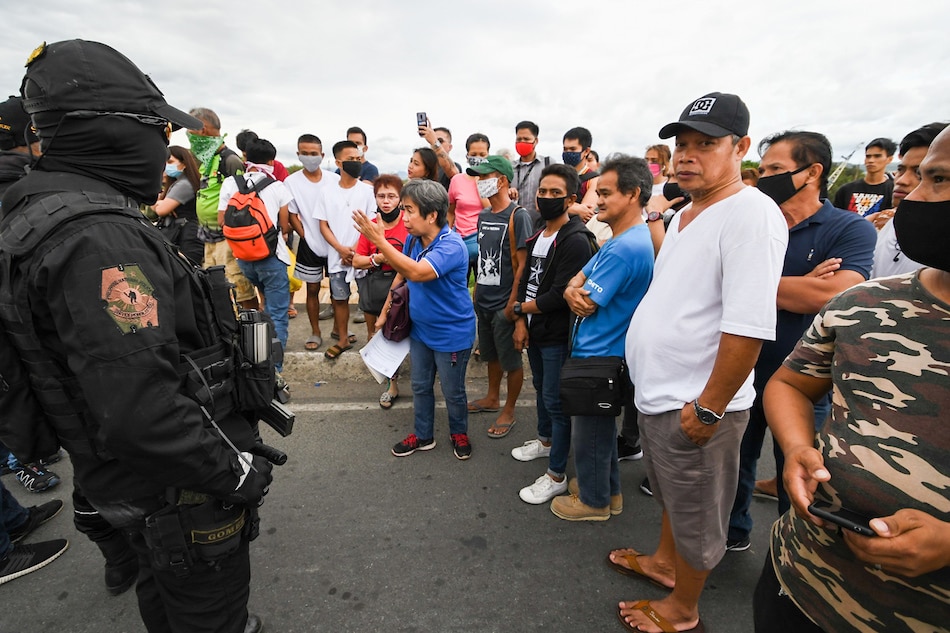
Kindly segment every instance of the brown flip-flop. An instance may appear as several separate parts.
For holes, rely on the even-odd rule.
[[[701,619],[694,628],[678,631],[673,624],[660,614],[654,610],[648,600],[642,600],[635,603],[630,609],[641,611],[660,628],[663,633],[705,633],[706,629]],[[626,621],[619,604],[616,611],[617,618],[628,631],[638,632],[642,631],[636,626],[632,625]]]
[[[674,589],[663,584],[659,581],[647,575],[639,564],[637,558],[643,554],[631,549],[634,554],[620,554],[630,567],[621,565],[611,560],[610,554],[619,552],[621,550],[612,550],[605,559],[608,566],[621,574],[647,580],[658,587],[668,591]],[[631,548],[622,548],[626,550]]]
[[[352,345],[348,345],[342,346],[339,344],[335,344],[326,350],[325,354],[325,358],[329,360],[334,360],[338,358],[342,353],[350,349],[352,349]]]

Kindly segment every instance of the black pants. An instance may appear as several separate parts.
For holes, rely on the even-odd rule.
[[[775,574],[770,551],[766,557],[765,564],[753,596],[753,607],[754,629],[756,633],[824,633],[822,629],[815,625],[783,591],[780,595],[781,586]]]
[[[141,617],[149,633],[243,633],[248,616],[247,605],[249,594],[250,568],[248,543],[245,535],[241,535],[241,545],[233,555],[214,563],[195,561],[190,574],[184,578],[177,577],[174,572],[156,570],[152,568],[142,529],[126,530],[132,546],[139,556],[140,573],[136,589]]]

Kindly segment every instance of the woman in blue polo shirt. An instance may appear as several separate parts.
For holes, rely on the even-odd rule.
[[[410,335],[411,376],[414,401],[414,432],[392,448],[393,455],[402,456],[434,448],[434,416],[435,412],[434,381],[438,372],[448,412],[450,436],[456,457],[462,461],[472,454],[467,432],[468,417],[465,378],[467,365],[475,336],[475,314],[467,286],[468,252],[460,236],[447,227],[448,198],[445,189],[434,180],[412,179],[401,190],[403,217],[410,237],[401,253],[388,243],[380,226],[370,221],[359,211],[353,217],[359,231],[377,247],[397,273],[394,286],[405,277],[409,287],[409,304],[412,327]],[[380,329],[388,312],[388,300],[376,322]]]

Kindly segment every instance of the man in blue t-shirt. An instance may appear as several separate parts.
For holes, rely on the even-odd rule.
[[[778,204],[789,226],[789,238],[777,299],[776,340],[764,341],[754,369],[755,399],[741,445],[738,490],[731,514],[726,550],[741,551],[749,549],[752,520],[749,510],[755,484],[756,467],[767,426],[762,405],[762,396],[766,383],[798,341],[822,306],[835,295],[869,278],[877,237],[873,225],[858,215],[834,207],[824,196],[832,158],[832,146],[822,134],[804,131],[788,131],[765,138],[759,145],[760,161],[758,187]],[[819,428],[830,409],[830,398],[826,396],[815,405],[816,424]],[[789,509],[789,503],[780,479],[776,483],[780,515]],[[777,472],[781,473],[784,458],[775,444]]]
[[[564,295],[570,309],[581,319],[573,338],[571,357],[623,357],[626,332],[631,316],[646,292],[652,279],[654,253],[650,232],[643,220],[643,211],[652,193],[652,175],[645,160],[621,155],[604,162],[597,188],[597,218],[610,226],[613,236],[569,283]],[[573,494],[555,497],[551,505],[552,512],[561,519],[603,521],[622,510],[619,476],[615,418],[611,416],[575,416],[572,425],[572,443],[575,449],[575,464],[578,485]]]

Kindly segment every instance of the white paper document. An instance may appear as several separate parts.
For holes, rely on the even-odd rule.
[[[410,341],[408,337],[399,342],[394,342],[383,337],[381,333],[377,333],[359,352],[367,367],[379,384],[391,377],[397,372],[400,365],[408,354],[410,349]]]

